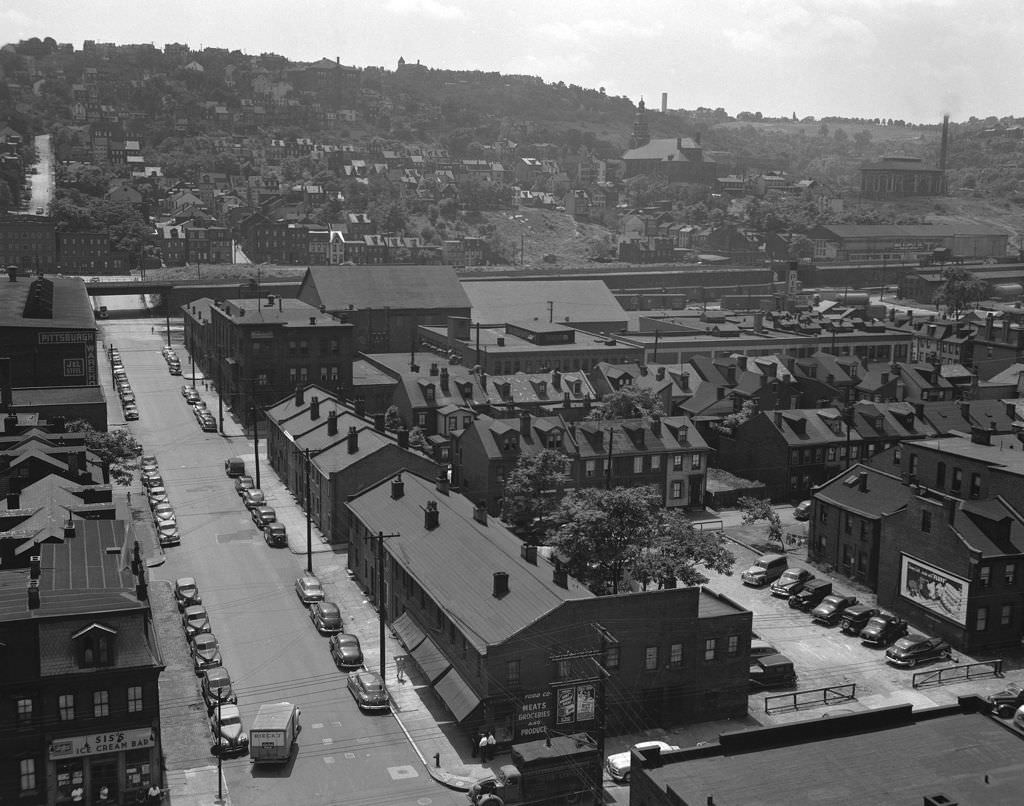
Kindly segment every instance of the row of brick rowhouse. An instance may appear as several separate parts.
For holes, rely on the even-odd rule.
[[[1023,434],[995,434],[989,429],[974,427],[970,436],[956,435],[905,442],[843,472],[816,489],[810,526],[809,557],[867,586],[877,593],[879,604],[906,618],[916,629],[945,638],[962,651],[976,653],[1020,646],[1024,630],[1024,451]]]

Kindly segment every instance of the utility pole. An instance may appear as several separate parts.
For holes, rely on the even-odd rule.
[[[218,350],[217,357],[217,381],[218,403],[219,431],[223,436],[223,404],[222,381],[222,363],[220,350]]]
[[[250,379],[251,400],[250,407],[252,418],[252,422],[254,445],[255,485],[258,490],[260,487],[260,479],[258,429],[259,420],[258,422],[259,409],[256,401],[255,384],[255,378]]]
[[[313,574],[312,563],[311,513],[310,500],[310,450],[307,446],[305,450],[305,499],[306,521],[307,564],[307,573]]]
[[[549,312],[549,323],[553,323],[553,305],[554,305],[553,301],[547,301],[546,305],[547,304]]]
[[[221,738],[221,729],[222,707],[223,698],[222,695],[222,688],[218,686],[217,693],[218,700],[217,703],[217,718],[218,734],[216,738],[218,745],[218,793],[217,802],[223,804],[224,800],[223,795],[223,779],[222,768],[223,750],[219,747]]]
[[[607,429],[608,439],[608,448],[606,472],[606,490],[610,490],[612,482],[612,467],[613,445],[613,435],[614,429],[610,427]]]
[[[382,679],[386,679],[385,668],[386,651],[385,646],[386,622],[386,611],[384,560],[384,540],[393,537],[398,537],[400,533],[384,534],[381,530],[377,537],[377,595],[379,626],[379,668]]]
[[[165,309],[166,333],[167,346],[170,347],[171,345],[170,319],[169,312],[169,294],[165,294],[166,298],[164,305]]]

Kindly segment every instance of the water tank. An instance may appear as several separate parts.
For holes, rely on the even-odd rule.
[[[1020,283],[1001,283],[991,287],[990,293],[992,298],[1002,300],[1010,300],[1020,298],[1024,293],[1024,286]]]

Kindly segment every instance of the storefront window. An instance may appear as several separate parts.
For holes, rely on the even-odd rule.
[[[125,788],[130,790],[148,788],[152,782],[149,750],[134,750],[125,752]]]
[[[81,759],[73,759],[75,760],[59,761],[56,764],[57,803],[71,802],[73,793],[76,788],[84,787],[84,764]]]

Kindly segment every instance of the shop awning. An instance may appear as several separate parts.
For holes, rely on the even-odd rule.
[[[405,648],[410,651],[414,650],[423,640],[425,636],[423,632],[413,620],[408,612],[404,613],[392,623],[392,628]]]
[[[434,688],[453,714],[457,722],[463,721],[480,704],[480,699],[453,667],[434,684]]]
[[[425,638],[411,654],[416,662],[427,678],[432,683],[450,668],[450,664],[435,643],[429,638]]]

